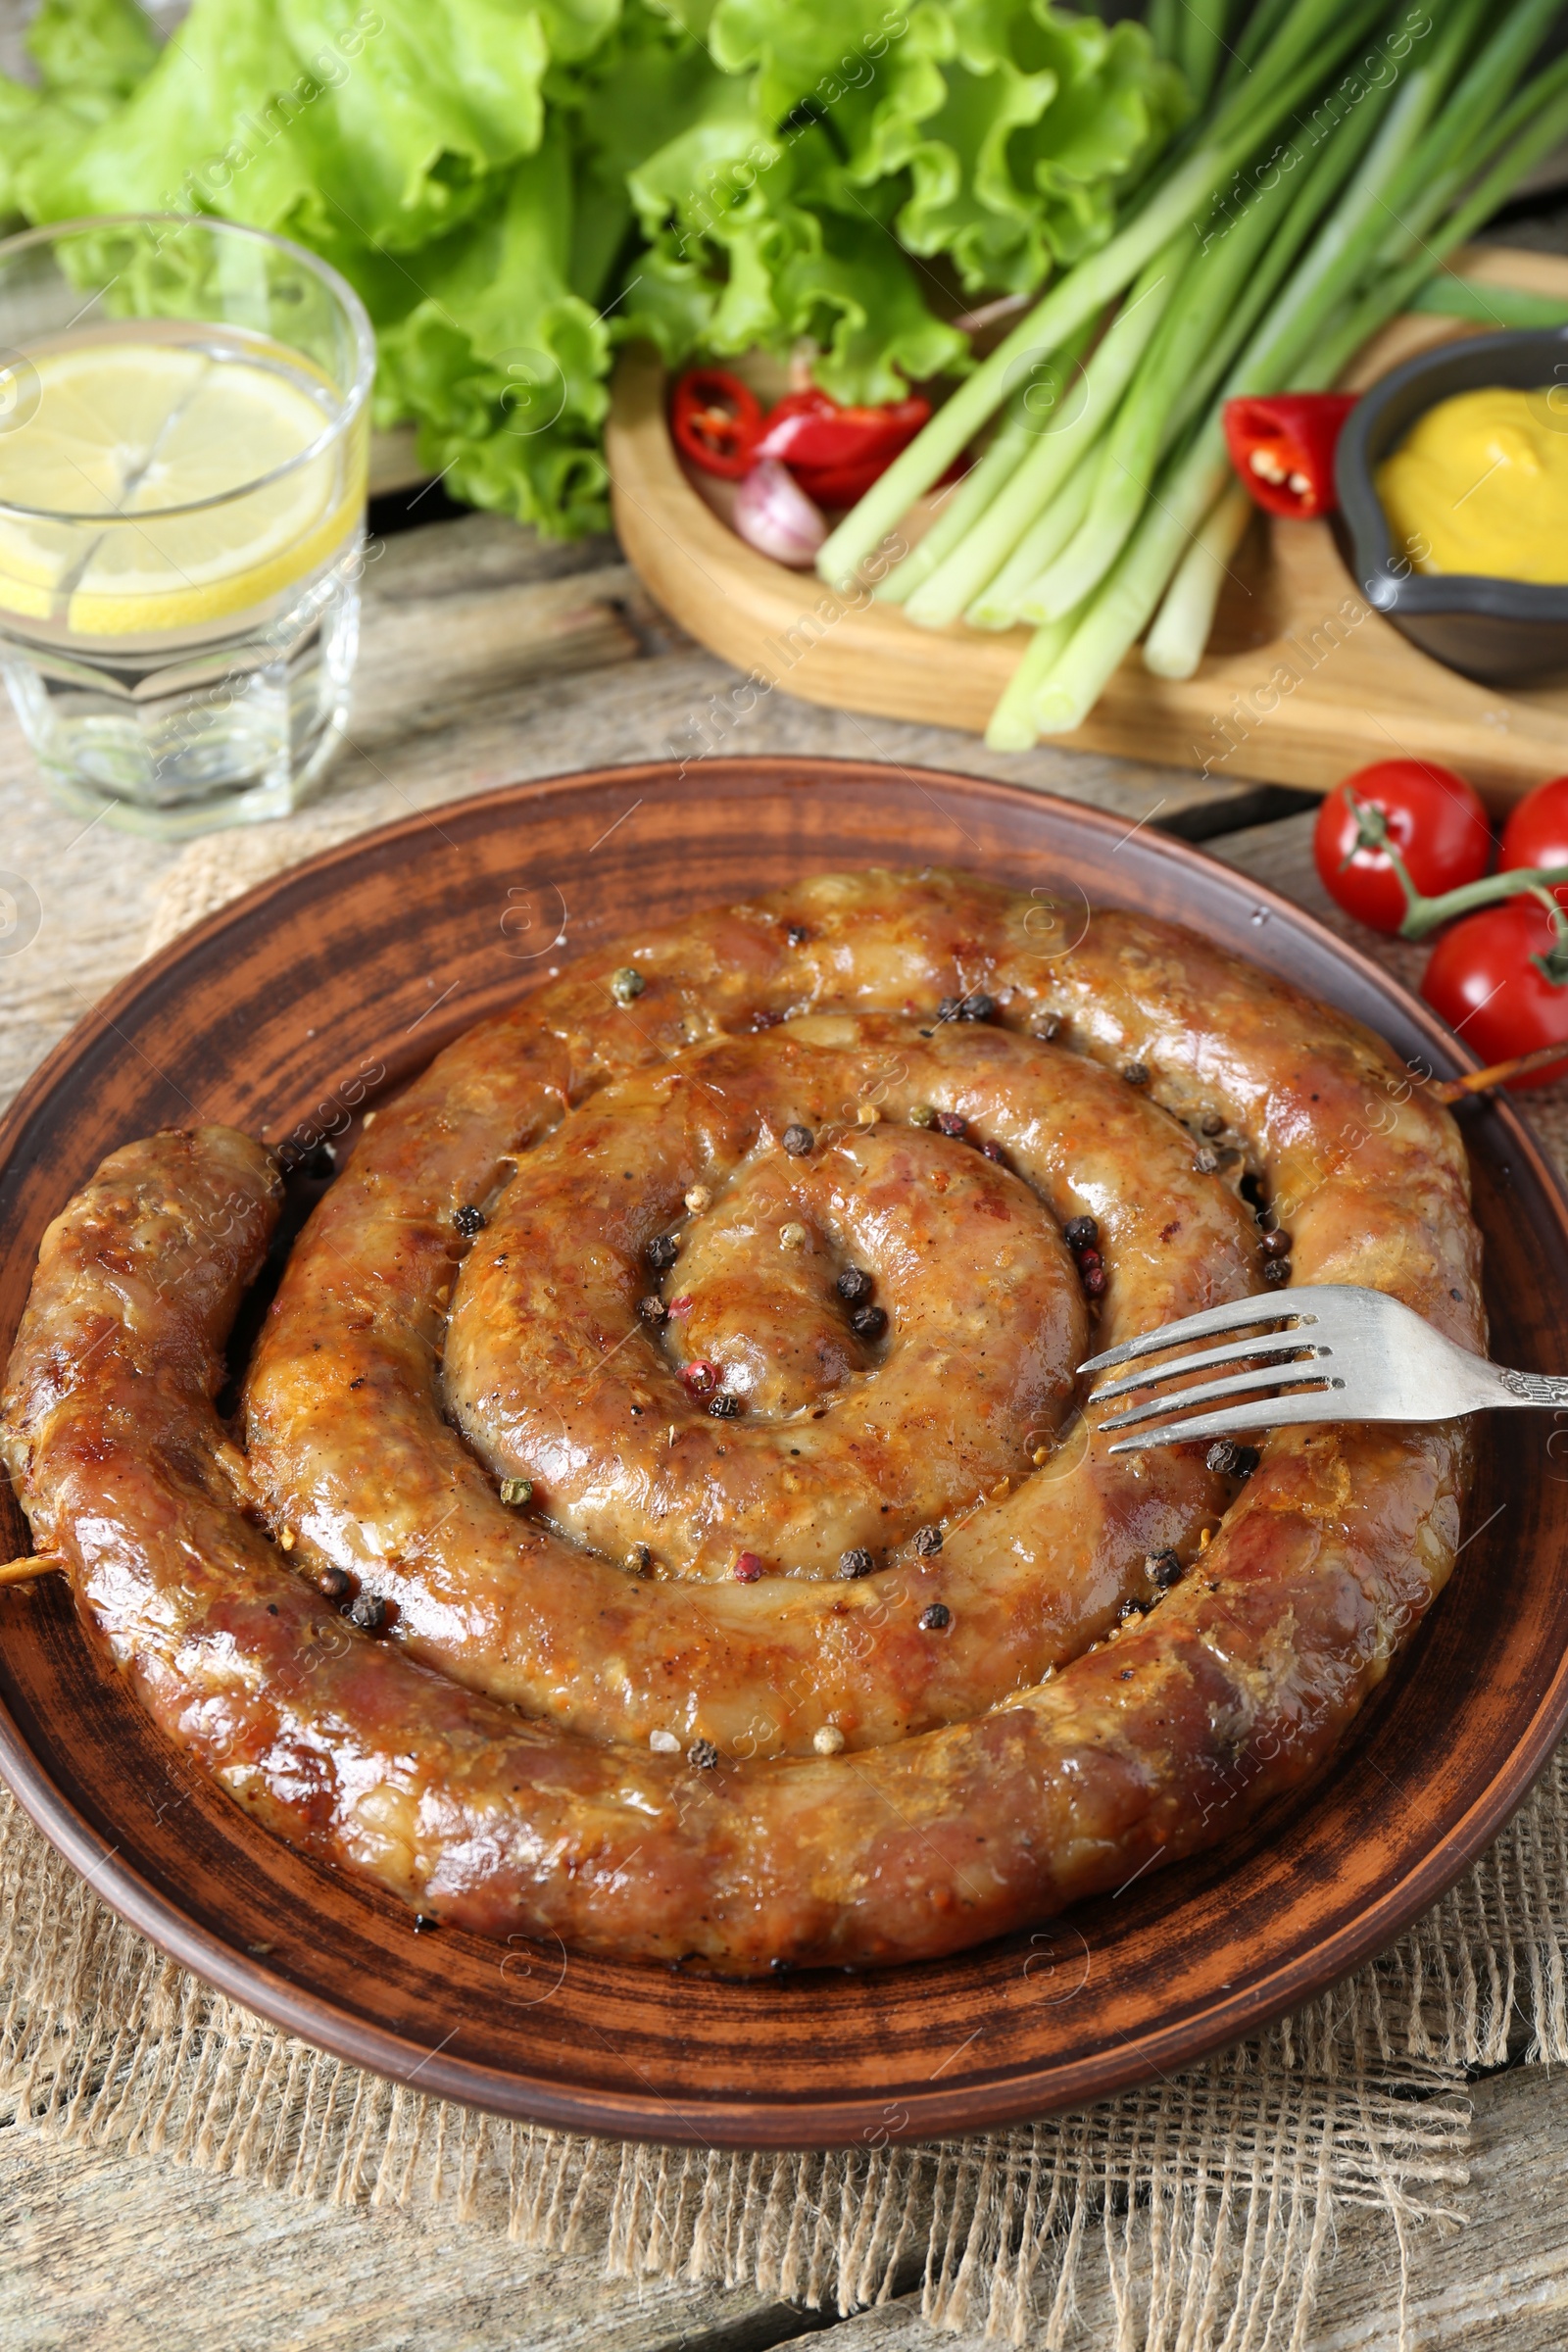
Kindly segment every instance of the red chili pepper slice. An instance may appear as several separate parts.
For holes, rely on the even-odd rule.
[[[769,412],[754,454],[784,463],[804,490],[820,506],[843,507],[855,504],[919,431],[931,415],[931,404],[918,394],[878,407],[843,407],[818,389],[812,388],[787,396]]]
[[[702,368],[688,370],[675,384],[671,405],[671,430],[678,447],[693,463],[710,472],[727,479],[740,479],[754,465],[763,416],[759,401],[747,385],[727,370]]]
[[[1299,518],[1331,514],[1336,509],[1335,455],[1339,434],[1357,397],[1349,393],[1294,393],[1263,397],[1240,397],[1226,402],[1223,414],[1225,435],[1235,470],[1254,501],[1271,514]]]

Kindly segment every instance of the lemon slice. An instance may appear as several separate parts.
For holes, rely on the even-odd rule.
[[[173,346],[110,344],[42,356],[35,364],[35,404],[24,422],[0,435],[0,500],[63,514],[111,514],[122,498],[124,486],[146,464],[160,435],[211,364],[203,352]]]
[[[68,523],[0,515],[0,608],[63,620],[74,634],[106,636],[192,629],[263,605],[316,568],[352,527],[363,496],[363,467],[337,448],[298,463],[331,420],[322,386],[247,352],[125,340],[43,355],[36,362],[38,402],[25,422],[0,436],[0,500],[84,518]]]

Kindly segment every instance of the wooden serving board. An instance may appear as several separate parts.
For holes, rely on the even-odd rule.
[[[1348,770],[1375,759],[1411,755],[1459,767],[1494,805],[1504,806],[1568,765],[1568,685],[1507,693],[1472,682],[1424,656],[1369,607],[1341,559],[1328,523],[1278,523],[1259,515],[1222,601],[1210,649],[1195,677],[1182,682],[1156,678],[1134,653],[1116,674],[1085,727],[1054,742],[1215,774],[1327,790]],[[657,601],[697,640],[756,679],[817,704],[982,732],[1030,633],[918,629],[896,607],[847,603],[815,578],[770,562],[740,540],[703,495],[676,455],[665,425],[665,370],[648,346],[630,347],[618,367],[607,438],[615,523],[623,549]],[[1568,297],[1568,259],[1481,246],[1459,254],[1455,265],[1468,278]],[[1433,314],[1410,314],[1395,321],[1364,352],[1347,380],[1359,389],[1419,349],[1482,328]]]

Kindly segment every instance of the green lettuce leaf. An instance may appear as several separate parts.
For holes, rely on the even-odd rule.
[[[294,235],[340,269],[365,299],[380,339],[377,419],[415,418],[425,458],[455,494],[561,531],[597,527],[606,517],[602,434],[614,343],[651,336],[668,360],[812,347],[817,381],[845,401],[881,401],[968,366],[967,340],[948,322],[967,292],[1028,290],[1110,234],[1117,207],[1180,119],[1181,84],[1138,26],[1070,14],[1045,0],[200,0],[161,53],[133,0],[46,0],[30,35],[39,86],[0,81],[0,204],[38,220],[134,210],[200,210]]]
[[[546,115],[542,87],[554,35],[576,58],[604,36],[619,0],[562,0],[562,5],[519,5],[517,0],[196,0],[191,13],[123,110],[80,149],[36,160],[21,177],[24,200],[35,219],[124,209],[201,210],[296,234],[309,244],[345,235],[409,254],[443,235],[491,198],[491,174],[539,147]]]
[[[77,99],[93,96],[110,102],[126,98],[154,66],[159,48],[151,24],[133,0],[44,0],[25,35],[26,50],[38,69],[41,88],[48,94]]]

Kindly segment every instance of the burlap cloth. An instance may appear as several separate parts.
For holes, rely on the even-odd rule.
[[[737,2283],[847,2312],[923,2283],[923,2311],[937,2327],[1054,2348],[1081,2340],[1073,2309],[1083,2264],[1102,2265],[1114,2301],[1118,2352],[1278,2352],[1306,2343],[1316,2283],[1342,2204],[1376,2207],[1387,2217],[1403,2279],[1412,2222],[1450,2210],[1467,2171],[1466,2069],[1498,2064],[1525,2039],[1530,2061],[1568,2060],[1568,1748],[1562,1750],[1501,1838],[1449,1895],[1375,1963],[1290,2020],[1182,2076],[1061,2118],[961,2141],[784,2157],[625,2146],[500,2122],[358,2071],[288,2037],[186,1975],[117,1919],[6,1799],[1,1813],[0,2090],[19,2123],[102,2146],[167,2150],[203,2167],[339,2201],[401,2205],[451,2197],[476,2228],[502,2230],[537,2245],[601,2250],[612,2273]],[[300,822],[191,845],[167,882],[148,947],[158,946],[224,900],[354,828]],[[1541,1124],[1560,1153],[1568,1135],[1563,1103],[1546,1102]]]

